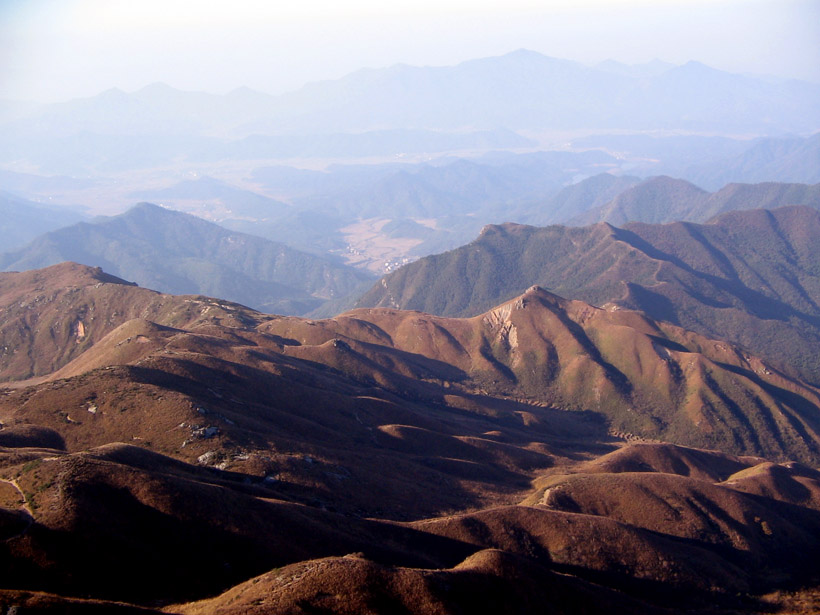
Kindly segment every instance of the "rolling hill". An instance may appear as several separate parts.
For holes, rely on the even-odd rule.
[[[535,226],[563,223],[578,218],[587,212],[598,208],[607,204],[627,189],[641,182],[641,178],[630,176],[619,176],[609,173],[600,173],[564,187],[556,194],[544,200],[532,201],[513,210],[508,219]]]
[[[587,211],[567,221],[570,225],[583,226],[600,222],[607,222],[614,225],[621,225],[630,221],[639,221],[651,223],[660,223],[681,220],[699,220],[696,211],[699,203],[709,194],[688,181],[663,176],[648,179],[627,188],[616,196],[609,202]]]
[[[143,202],[122,215],[94,223],[81,223],[42,235],[23,249],[0,256],[0,268],[7,270],[29,270],[69,260],[92,266],[101,266],[116,275],[133,280],[144,286],[179,293],[216,295],[264,310],[283,313],[304,313],[316,308],[329,299],[341,297],[351,292],[369,276],[351,268],[254,236],[229,231],[199,218]]]
[[[0,275],[0,294],[7,317],[2,347],[38,357],[44,374],[36,381],[11,383],[0,389],[0,568],[5,573],[0,605],[107,612],[203,613],[384,612],[444,613],[487,608],[530,612],[548,602],[554,612],[662,613],[682,609],[695,613],[763,612],[812,598],[820,570],[812,553],[820,546],[820,473],[786,458],[797,456],[815,464],[820,456],[820,394],[732,347],[625,310],[601,310],[536,289],[473,319],[451,319],[387,309],[361,309],[322,321],[266,315],[217,299],[165,295],[126,283],[99,270],[68,263],[42,270]],[[641,440],[640,436],[712,443],[739,455]]]
[[[718,215],[730,211],[756,209],[771,209],[792,205],[806,205],[820,210],[820,184],[810,185],[769,182],[756,184],[729,184],[712,194],[682,179],[660,176],[651,178],[626,188],[609,202],[588,210],[566,221],[568,224],[582,226],[599,222],[607,222],[616,226],[622,226],[629,222],[641,222],[657,224],[679,221],[706,222]]]
[[[820,459],[819,417],[814,419],[817,391],[786,376],[774,367],[738,349],[627,310],[595,308],[581,301],[568,301],[535,286],[517,298],[470,319],[454,319],[388,309],[358,309],[321,322],[286,316],[267,316],[235,304],[199,297],[175,297],[135,287],[95,270],[66,263],[45,270],[3,275],[6,289],[2,296],[7,316],[2,332],[4,356],[2,376],[20,379],[34,376],[71,377],[109,364],[149,362],[162,356],[162,347],[197,353],[206,361],[223,359],[260,368],[267,361],[324,365],[345,377],[426,403],[471,405],[511,399],[552,408],[593,411],[604,416],[611,429],[644,437],[773,458]],[[421,435],[416,431],[407,434],[400,422],[385,432],[404,441]],[[218,342],[221,327],[231,327],[229,344]],[[179,331],[211,331],[212,339]],[[75,280],[74,284],[48,284],[48,280]],[[445,382],[450,391],[442,397]]]
[[[201,176],[196,179],[184,180],[166,188],[133,192],[130,196],[136,199],[159,203],[172,203],[179,211],[181,203],[193,203],[200,214],[205,213],[204,202],[213,206],[213,211],[208,212],[212,218],[262,219],[281,214],[289,209],[287,204],[251,191],[244,190],[207,176]]]
[[[683,171],[684,176],[698,184],[707,187],[717,188],[726,184],[742,182],[751,183],[772,181],[814,184],[820,182],[820,174],[818,163],[820,159],[820,133],[816,133],[808,137],[763,138],[756,141],[743,151],[708,164],[694,163]]]
[[[32,202],[9,193],[0,192],[0,252],[10,251],[23,247],[41,233],[53,230],[76,223],[85,217],[78,212],[69,209]]]
[[[295,170],[284,167],[261,167],[250,178],[259,185],[259,190],[278,195],[289,204],[207,177],[182,181],[161,190],[136,192],[131,196],[150,199],[177,210],[196,211],[224,227],[270,239],[310,253],[334,255],[357,267],[383,273],[404,261],[461,245],[476,235],[486,222],[507,220],[512,216],[524,217],[549,215],[553,196],[576,177],[591,174],[602,175],[597,181],[582,182],[584,186],[566,188],[553,207],[565,211],[584,211],[617,194],[616,188],[631,185],[631,180],[600,174],[615,165],[615,159],[601,152],[541,152],[514,154],[499,152],[469,160],[445,158],[425,163],[391,163],[372,165],[336,165],[324,171]]]
[[[600,305],[610,304],[643,311],[652,318],[676,324],[714,338],[729,340],[790,368],[817,382],[820,376],[816,350],[820,341],[817,251],[812,248],[820,237],[820,212],[809,207],[784,207],[773,211],[761,210],[729,212],[704,225],[682,222],[663,225],[627,224],[622,230],[605,223],[579,228],[555,226],[539,228],[514,225],[487,226],[476,241],[451,252],[424,258],[387,275],[360,299],[359,305],[421,310],[437,314],[460,316],[475,315],[537,283],[561,295]]]

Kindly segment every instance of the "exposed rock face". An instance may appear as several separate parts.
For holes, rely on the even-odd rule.
[[[386,276],[359,300],[358,306],[419,310],[445,316],[469,317],[480,314],[519,294],[534,283],[560,295],[598,305],[640,310],[655,320],[668,321],[711,338],[725,340],[775,362],[810,382],[820,382],[820,355],[815,351],[820,344],[820,257],[815,247],[820,241],[820,211],[809,207],[782,207],[773,211],[758,210],[727,212],[706,224],[679,222],[668,224],[629,223],[621,229],[605,223],[579,228],[555,226],[541,228],[512,224],[487,226],[478,239],[456,250],[418,260]]]

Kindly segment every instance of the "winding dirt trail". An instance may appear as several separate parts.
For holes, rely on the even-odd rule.
[[[8,537],[3,541],[7,542],[11,540],[25,535],[33,524],[35,520],[33,512],[26,498],[25,494],[14,479],[0,479],[0,483],[11,485],[19,494],[22,502],[21,509],[26,512],[28,518],[26,526],[18,533]]]

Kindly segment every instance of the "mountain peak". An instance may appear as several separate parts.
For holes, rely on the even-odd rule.
[[[521,48],[498,57],[500,59],[530,64],[537,63],[541,65],[556,66],[571,66],[585,71],[585,66],[575,61],[561,58],[557,58],[524,48]]]
[[[574,71],[584,72],[590,69],[575,61],[551,57],[538,52],[522,48],[502,55],[466,61],[458,65],[455,69],[467,67],[476,70],[497,70],[506,67],[519,67],[520,69],[531,68],[535,70],[545,71],[545,75],[551,75],[557,71],[562,73]]]
[[[148,202],[143,201],[136,204],[131,208],[127,211],[141,211],[139,210],[152,211],[165,210],[166,208],[160,206],[154,203]]]
[[[636,189],[647,186],[659,187],[674,187],[681,189],[693,190],[704,194],[706,191],[685,179],[676,178],[665,175],[659,175],[648,178],[636,186]]]
[[[563,309],[571,302],[564,297],[554,293],[541,286],[536,284],[529,287],[516,301],[522,302],[525,306],[528,300],[538,299],[543,305],[545,303]]]
[[[663,73],[664,77],[683,77],[691,79],[705,79],[703,78],[715,79],[720,77],[727,78],[731,80],[732,74],[709,66],[699,61],[692,60],[682,65],[677,66]]]
[[[506,234],[511,233],[519,233],[531,227],[523,224],[512,222],[507,222],[499,224],[489,224],[484,226],[479,233],[479,239],[489,236]]]
[[[141,217],[146,216],[154,217],[171,215],[176,214],[188,215],[181,212],[174,210],[149,202],[140,202],[116,217],[123,217],[125,218],[139,216]]]
[[[520,48],[510,52],[501,56],[501,57],[512,58],[534,58],[541,59],[550,57],[538,52],[524,48]]]
[[[104,283],[132,286],[137,286],[135,282],[130,282],[104,272],[101,267],[92,267],[70,261],[66,261],[45,268],[20,272],[8,272],[0,273],[0,281],[2,281],[3,297],[29,293],[47,288],[56,289],[71,287],[81,287]]]

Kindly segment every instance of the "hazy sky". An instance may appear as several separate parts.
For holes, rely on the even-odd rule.
[[[360,67],[382,67],[402,62],[417,65],[445,65],[526,48],[552,56],[592,63],[610,58],[633,64],[658,58],[679,64],[694,59],[724,70],[770,74],[820,81],[820,0],[502,0],[230,0],[0,0],[0,98],[54,101],[93,95],[114,86],[130,92],[158,80],[178,88],[223,93],[243,85],[274,94],[294,89],[308,81],[337,78]]]

